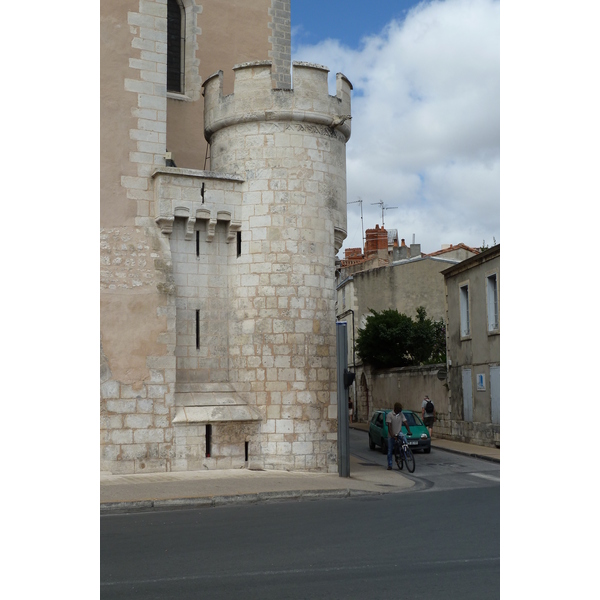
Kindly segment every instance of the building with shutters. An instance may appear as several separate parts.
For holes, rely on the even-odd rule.
[[[449,393],[450,419],[454,439],[489,445],[500,443],[500,246],[499,244],[442,271],[446,292],[447,359],[447,382]]]
[[[335,344],[335,257],[346,236],[346,174],[345,145],[350,136],[350,82],[339,73],[335,95],[329,95],[326,66],[290,62],[290,0],[102,0],[101,15],[101,469],[111,474],[237,468],[337,471],[336,349]]]
[[[346,249],[345,259],[340,261],[337,276],[337,318],[348,322],[348,365],[356,374],[356,380],[349,393],[356,419],[365,422],[369,420],[374,410],[380,408],[391,408],[395,400],[401,399],[405,407],[420,411],[423,394],[428,392],[435,400],[440,422],[435,433],[449,435],[446,391],[436,378],[436,371],[429,366],[403,369],[397,373],[411,373],[411,377],[406,377],[390,382],[388,386],[382,384],[383,374],[365,366],[355,350],[356,341],[360,329],[364,328],[371,309],[378,311],[392,309],[416,319],[418,307],[422,306],[426,309],[428,317],[436,321],[446,319],[445,289],[443,271],[469,257],[477,255],[479,251],[462,244],[444,246],[441,250],[427,254],[421,252],[421,245],[417,243],[406,245],[404,238],[398,243],[397,231],[389,232],[377,226],[366,231],[365,253],[359,248]]]

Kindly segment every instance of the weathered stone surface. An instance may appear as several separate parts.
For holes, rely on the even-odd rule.
[[[111,181],[111,212],[101,232],[101,273],[103,328],[101,363],[103,448],[102,467],[117,473],[244,467],[336,471],[334,260],[346,230],[345,145],[350,135],[350,82],[338,75],[336,96],[329,96],[326,67],[304,63],[294,64],[294,90],[290,88],[290,0],[271,0],[264,17],[269,19],[271,59],[235,65],[232,95],[222,73],[204,77],[204,134],[210,141],[210,171],[165,166],[167,120],[182,108],[166,90],[166,2],[146,0],[128,12],[130,30],[119,33],[122,53],[131,52],[119,102],[128,101],[127,149],[120,154],[119,176]],[[195,26],[199,5],[185,3],[191,38],[186,40],[186,101],[199,99],[198,57],[192,40],[202,34]],[[204,147],[201,136],[187,140],[188,148]],[[181,133],[169,126],[171,141]],[[190,132],[198,133],[198,125],[190,123]]]

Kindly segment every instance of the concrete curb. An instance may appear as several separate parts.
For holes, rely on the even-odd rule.
[[[382,492],[348,489],[335,490],[312,490],[264,492],[237,495],[155,500],[112,502],[105,502],[100,504],[100,514],[111,514],[179,509],[206,508],[236,504],[251,504],[270,501],[307,500],[330,498],[343,498],[370,495],[378,495],[390,493],[389,491]]]

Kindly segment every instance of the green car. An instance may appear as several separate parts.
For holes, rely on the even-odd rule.
[[[406,436],[412,451],[421,450],[429,454],[431,450],[431,441],[429,433],[421,418],[416,412],[408,410],[402,410],[403,413],[406,418],[412,434],[408,435],[405,425],[402,426],[402,431]],[[388,429],[385,421],[387,413],[391,412],[390,408],[383,410],[378,410],[373,413],[369,426],[369,448],[373,450],[378,445],[383,453],[387,453],[387,449]]]

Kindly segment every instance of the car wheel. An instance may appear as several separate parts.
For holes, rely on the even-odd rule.
[[[375,448],[375,444],[372,439],[370,433],[369,435],[369,446],[370,450],[374,450]]]

